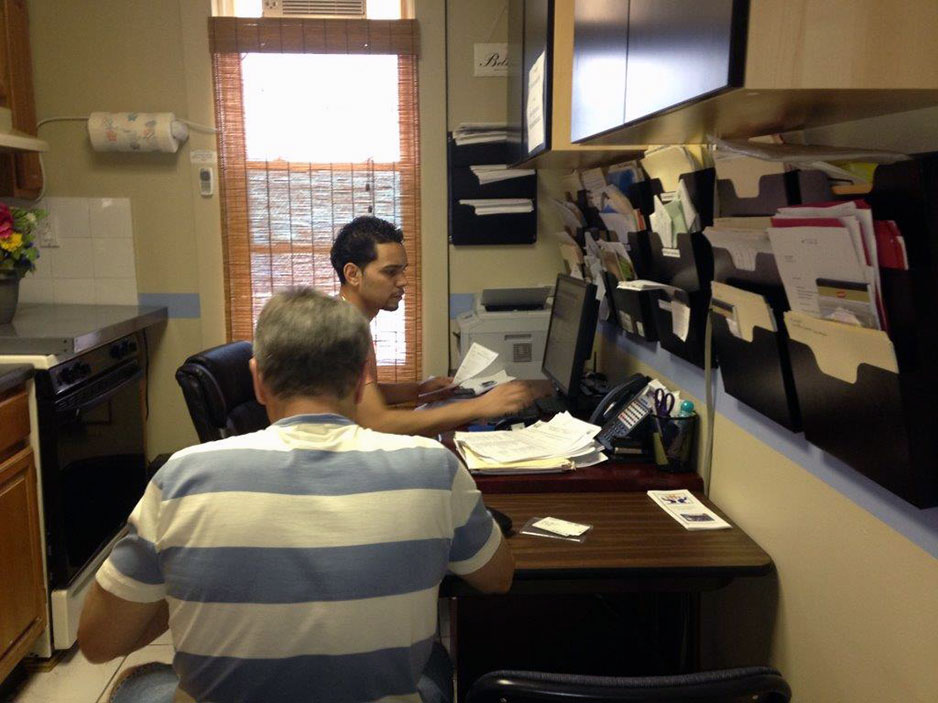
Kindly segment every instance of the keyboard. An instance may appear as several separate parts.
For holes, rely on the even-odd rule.
[[[541,416],[548,415],[553,415],[567,411],[569,406],[558,396],[553,395],[536,399],[534,406]]]

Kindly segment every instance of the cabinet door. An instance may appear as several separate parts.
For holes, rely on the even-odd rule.
[[[13,128],[35,136],[37,125],[33,88],[31,55],[26,0],[0,0],[2,11],[0,15],[0,55],[0,77],[6,90],[3,105],[11,109]],[[42,185],[42,177],[37,153],[4,153],[0,158],[0,196],[7,196],[33,198],[37,197]]]
[[[0,580],[0,681],[27,652],[45,624],[45,597],[43,584],[35,468],[31,450],[25,449],[0,464],[0,572],[3,576]]]
[[[626,81],[629,12],[628,5],[620,0],[577,0],[574,12],[574,45],[571,108],[571,140],[576,141],[622,125],[625,121]]]
[[[742,85],[748,0],[631,0],[629,4],[628,37],[628,56],[626,78],[625,122],[632,122],[657,112],[729,87]]]

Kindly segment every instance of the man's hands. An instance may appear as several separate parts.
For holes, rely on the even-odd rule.
[[[522,381],[513,381],[498,386],[481,396],[468,402],[473,403],[473,408],[478,418],[487,418],[513,414],[532,404],[534,400],[534,395],[529,385]]]
[[[425,403],[445,400],[451,397],[455,388],[452,387],[453,381],[453,377],[430,377],[417,386],[418,395],[417,403]]]

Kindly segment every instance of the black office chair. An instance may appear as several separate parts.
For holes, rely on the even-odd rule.
[[[189,357],[176,371],[176,378],[181,387],[192,420],[201,443],[259,430],[268,426],[269,422],[265,409],[256,399],[248,362],[252,356],[252,346],[250,342],[240,341],[214,347]]]
[[[785,703],[791,699],[791,689],[777,670],[766,667],[748,667],[677,675],[640,677],[609,677],[517,671],[496,671],[484,675],[474,683],[467,696],[466,703],[547,703],[551,701],[589,703],[637,703]]]

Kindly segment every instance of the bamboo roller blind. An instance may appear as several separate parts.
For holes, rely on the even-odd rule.
[[[334,295],[338,290],[338,282],[328,256],[337,230],[356,216],[369,214],[389,220],[402,227],[409,264],[409,284],[403,303],[403,325],[395,324],[389,313],[381,313],[372,326],[381,381],[414,381],[421,375],[421,286],[417,58],[418,36],[415,20],[327,20],[217,17],[209,20],[210,45],[213,59],[219,162],[228,340],[251,339],[256,318],[267,299],[277,291],[296,285],[309,285]],[[366,54],[396,54],[400,159],[391,163],[314,163],[247,159],[242,61],[249,53]],[[295,76],[296,91],[306,91],[302,74]]]

